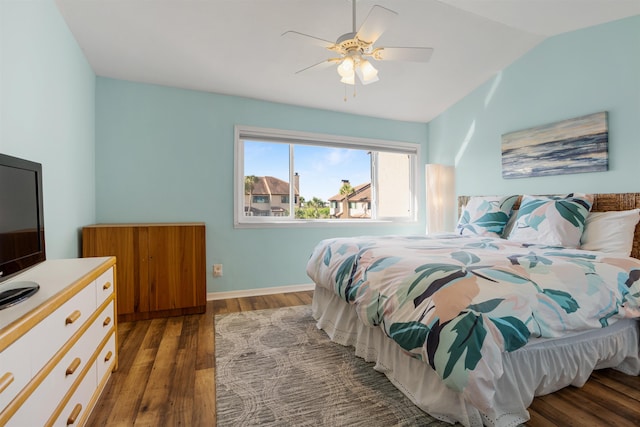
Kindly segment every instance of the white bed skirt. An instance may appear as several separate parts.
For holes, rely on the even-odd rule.
[[[428,364],[409,356],[379,328],[369,327],[359,320],[354,309],[333,293],[316,285],[313,300],[313,314],[319,328],[325,331],[331,340],[342,345],[355,347],[355,354],[367,361],[376,363],[374,369],[385,374],[389,380],[421,409],[438,419],[452,423],[459,422],[466,426],[516,426],[529,420],[528,407],[535,396],[547,394],[569,385],[580,387],[586,382],[593,370],[612,367],[630,375],[640,375],[640,361],[638,340],[639,330],[638,321],[631,319],[620,320],[610,327],[573,335],[562,339],[538,339],[511,353],[503,353],[504,374],[497,382],[493,404],[490,408],[477,408],[463,398],[462,394],[447,388]]]

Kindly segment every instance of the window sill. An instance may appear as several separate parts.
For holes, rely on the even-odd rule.
[[[359,219],[345,219],[341,220],[293,220],[271,221],[246,221],[234,223],[234,228],[300,228],[329,227],[338,227],[336,228],[347,227],[384,226],[394,225],[404,226],[417,224],[418,221],[412,219],[400,220],[381,220]]]

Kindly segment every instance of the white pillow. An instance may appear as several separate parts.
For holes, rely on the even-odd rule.
[[[600,251],[609,253],[622,254],[626,256],[630,255],[632,248],[635,228],[640,219],[640,209],[632,209],[634,210],[601,212],[591,212],[587,217],[584,231],[581,238],[581,249],[595,251]]]

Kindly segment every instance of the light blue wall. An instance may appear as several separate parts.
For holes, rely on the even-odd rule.
[[[94,158],[95,128],[94,124],[95,92],[95,76],[52,0],[0,0],[0,152],[38,162],[43,165],[45,232],[47,258],[71,258],[79,256],[79,231],[82,226],[95,221],[95,181]]]
[[[545,41],[434,120],[429,123],[429,162],[456,165],[456,185],[458,194],[475,195],[483,194],[534,193],[543,194],[569,192],[640,192],[639,164],[640,154],[640,15],[619,21],[556,36]],[[506,180],[501,177],[501,134],[580,116],[599,111],[609,111],[609,168],[607,172]]]
[[[209,293],[311,283],[305,272],[306,262],[315,244],[321,239],[341,235],[422,233],[425,229],[423,209],[418,224],[399,226],[387,226],[257,229],[233,229],[234,124],[412,142],[425,145],[427,136],[427,124],[391,121],[265,102],[236,97],[108,79],[98,77],[96,97],[96,185],[98,222],[163,222],[204,221],[207,227],[207,276]],[[223,263],[224,277],[214,278],[211,272],[213,263]]]

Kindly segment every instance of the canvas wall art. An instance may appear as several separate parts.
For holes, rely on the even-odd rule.
[[[509,133],[502,135],[502,176],[507,179],[605,171],[608,169],[608,116],[606,111],[592,114],[555,123]]]

